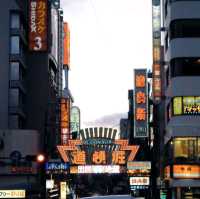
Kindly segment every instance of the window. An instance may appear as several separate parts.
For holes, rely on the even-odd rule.
[[[19,89],[17,88],[13,88],[9,90],[9,105],[10,107],[14,107],[19,106]]]
[[[11,36],[11,46],[10,51],[11,49],[10,53],[13,54],[19,54],[20,52],[20,40],[19,36]]]
[[[170,64],[171,78],[179,76],[200,76],[200,58],[177,58],[172,60],[171,59]]]
[[[19,127],[19,116],[17,115],[10,115],[9,118],[9,128],[18,129]]]
[[[187,37],[200,37],[200,20],[198,19],[185,19],[183,20],[178,20],[172,21],[172,23],[170,25],[170,39],[176,38]]]
[[[19,13],[15,12],[12,12],[11,15],[11,23],[10,21],[11,28],[15,28],[19,29],[20,27],[20,18]]]
[[[177,97],[173,98],[173,115],[200,115],[200,96],[189,96],[185,97]]]
[[[10,65],[10,80],[20,80],[20,71],[19,62],[11,62]]]
[[[174,115],[181,115],[182,113],[182,97],[176,97],[174,98],[173,99],[173,111]]]
[[[186,138],[175,138],[174,141],[174,158],[180,160],[196,160],[198,155],[197,150],[197,143],[198,139],[194,137],[188,137]]]

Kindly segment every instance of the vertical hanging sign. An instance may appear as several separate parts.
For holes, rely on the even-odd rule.
[[[160,0],[152,0],[152,18],[153,42],[153,66],[152,70],[153,86],[153,99],[154,103],[159,103],[161,98],[161,57],[161,34],[160,30],[161,26],[161,15]]]
[[[135,69],[135,80],[134,99],[134,137],[137,138],[141,138],[148,137],[148,94],[147,75],[147,70],[145,69]]]
[[[46,51],[47,49],[47,0],[29,0],[29,50],[32,51]]]

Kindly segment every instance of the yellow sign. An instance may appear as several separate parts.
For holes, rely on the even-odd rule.
[[[0,190],[0,198],[25,198],[26,197],[25,190]]]
[[[66,199],[67,189],[67,187],[66,182],[60,182],[60,199]]]

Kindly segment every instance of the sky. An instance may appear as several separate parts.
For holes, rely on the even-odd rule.
[[[64,21],[68,22],[70,30],[70,60],[69,87],[74,98],[74,104],[80,108],[82,125],[90,121],[93,121],[106,115],[111,115],[117,113],[128,113],[128,90],[133,88],[133,70],[136,68],[146,68],[150,69],[152,65],[152,11],[151,4],[152,0],[61,0],[61,6],[64,11]]]

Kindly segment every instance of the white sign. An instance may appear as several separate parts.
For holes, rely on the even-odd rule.
[[[132,162],[127,162],[127,169],[132,170],[150,170],[151,168],[151,162],[149,161],[130,161]]]
[[[26,193],[25,195],[25,190],[0,190],[0,198],[25,198],[26,196],[25,197]]]
[[[130,185],[138,185],[136,186],[140,185],[145,186],[145,185],[149,185],[150,184],[149,179],[149,177],[130,177]]]
[[[46,183],[46,189],[53,189],[54,187],[54,180],[49,180],[51,179],[48,180],[47,178]]]
[[[120,166],[118,165],[86,165],[84,166],[78,166],[78,173],[81,173],[79,174],[84,173],[120,173]]]
[[[60,182],[60,199],[66,199],[67,189],[67,187],[66,182]]]

